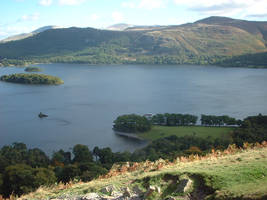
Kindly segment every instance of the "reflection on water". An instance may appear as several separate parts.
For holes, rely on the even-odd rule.
[[[43,119],[40,120],[48,120],[56,122],[57,124],[62,126],[66,126],[71,124],[71,122],[67,120],[55,118],[47,118]]]
[[[96,146],[103,147],[110,147],[115,151],[132,151],[145,145],[144,143],[117,136],[112,130],[113,121],[119,115],[133,113],[141,114],[150,113],[187,113],[199,115],[204,114],[226,114],[238,118],[260,113],[267,114],[267,70],[262,69],[230,68],[191,66],[152,66],[133,66],[124,65],[98,66],[55,64],[39,66],[44,69],[44,73],[61,77],[66,84],[58,86],[40,86],[24,85],[0,82],[0,146],[14,142],[23,142],[32,147],[39,147],[49,153],[60,148],[67,150],[76,144],[85,144],[92,148]],[[23,72],[23,68],[0,68],[0,75],[14,73]],[[40,119],[37,114],[41,112],[47,114],[48,118]]]

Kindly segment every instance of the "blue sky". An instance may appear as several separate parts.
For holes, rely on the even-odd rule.
[[[55,25],[63,27],[77,26],[78,27],[87,27],[104,28],[113,24],[120,23],[125,23],[137,25],[157,25],[180,24],[189,22],[193,22],[200,19],[211,16],[223,16],[242,19],[253,20],[267,21],[267,0],[179,0],[0,0],[0,40],[11,35],[32,31],[40,27],[48,25]]]

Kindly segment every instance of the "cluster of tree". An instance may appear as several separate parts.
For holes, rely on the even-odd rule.
[[[33,61],[26,60],[17,58],[18,59],[1,59],[1,55],[0,57],[0,66],[25,66],[31,64]]]
[[[257,142],[267,141],[267,116],[265,116],[260,114],[257,116],[251,116],[244,119],[241,126],[233,132],[232,136],[233,140],[233,142],[239,146],[242,146],[244,142],[254,143]]]
[[[11,194],[19,195],[33,191],[42,185],[49,185],[54,184],[57,182],[67,182],[76,178],[84,181],[88,181],[108,172],[106,171],[112,166],[113,160],[107,166],[107,162],[104,157],[111,153],[113,154],[110,149],[98,149],[96,156],[102,160],[100,161],[93,161],[93,153],[84,145],[75,145],[72,152],[75,158],[71,159],[71,153],[60,150],[54,153],[51,159],[42,151],[38,148],[32,149],[27,149],[26,145],[22,143],[13,143],[15,144],[2,147],[0,151],[0,195],[7,197]],[[125,161],[126,159],[117,156],[117,160]],[[123,152],[120,156],[123,157]]]
[[[230,58],[227,58],[219,60],[214,64],[216,64],[227,67],[242,67],[261,68],[267,68],[267,53],[265,52],[261,52],[263,53],[248,54],[239,56],[235,56]]]
[[[207,126],[226,126],[224,125],[232,126],[236,125],[240,126],[242,122],[241,120],[238,120],[234,118],[230,117],[226,115],[221,116],[209,115],[201,115],[201,119],[200,120],[202,125]]]
[[[149,120],[146,117],[137,115],[135,114],[131,114],[129,115],[124,115],[117,117],[117,118],[114,122],[113,129],[116,131],[124,132],[128,133],[132,133],[149,131],[151,128],[151,124]]]
[[[13,59],[8,59],[0,61],[0,66],[14,66],[12,65],[20,66],[24,66],[29,64],[40,63],[65,63],[88,64],[154,64],[158,65],[165,64],[171,65],[186,64],[195,64],[204,65],[215,64],[213,63],[218,62],[223,59],[215,56],[197,56],[192,54],[188,55],[183,55],[179,56],[173,55],[139,55],[135,53],[122,52],[125,50],[123,48],[119,48],[111,49],[114,47],[100,47],[97,50],[93,48],[89,49],[88,48],[88,52],[83,53],[83,51],[80,52],[61,55],[46,56],[36,57],[28,57],[27,60]]]
[[[152,119],[152,123],[155,124],[159,125],[174,126],[182,126],[195,125],[197,122],[198,117],[194,115],[186,114],[177,114],[171,113],[173,114],[166,113],[164,114],[159,114],[153,115]]]
[[[153,161],[162,158],[171,160],[176,158],[179,156],[183,156],[192,154],[196,154],[203,155],[208,152],[213,148],[219,149],[223,149],[227,148],[230,143],[230,139],[219,139],[221,138],[213,139],[210,137],[204,138],[200,138],[193,135],[186,136],[180,137],[174,135],[168,137],[153,141],[150,145],[142,149],[135,151],[132,156],[133,160],[141,161],[148,159]]]
[[[41,185],[47,185],[55,183],[56,179],[54,172],[49,167],[49,159],[44,152],[38,149],[27,149],[26,145],[22,143],[15,143],[11,146],[5,146],[1,148],[0,153],[0,193],[6,196],[10,195],[12,192],[19,195],[23,193],[29,192],[35,189]]]
[[[3,81],[15,83],[30,84],[39,84],[56,85],[62,84],[65,82],[58,77],[53,76],[49,75],[41,74],[31,74],[17,73],[19,74],[4,75],[0,77],[0,80]]]

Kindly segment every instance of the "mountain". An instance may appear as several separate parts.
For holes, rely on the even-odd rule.
[[[196,23],[208,24],[213,25],[226,26],[230,26],[238,28],[248,32],[252,34],[257,35],[265,40],[267,40],[267,24],[266,22],[250,21],[235,19],[224,17],[218,17],[214,16],[201,20],[197,21]]]
[[[55,26],[45,26],[40,28],[36,30],[35,30],[30,33],[24,33],[12,36],[9,37],[0,41],[0,43],[8,42],[13,41],[24,39],[30,37],[34,35],[50,29],[56,29],[61,27]]]
[[[115,24],[111,26],[107,27],[107,31],[108,30],[123,31],[130,27],[134,27],[134,25],[122,23],[118,23],[120,24]]]
[[[115,164],[107,175],[86,183],[75,181],[71,182],[65,185],[61,183],[53,186],[48,186],[41,187],[36,191],[20,197],[18,200],[59,199],[69,200],[73,199],[96,200],[101,200],[108,199],[112,200],[127,199],[131,200],[136,199],[154,199],[163,200],[170,199],[193,200],[216,199],[221,200],[225,199],[232,200],[236,199],[241,200],[263,200],[267,198],[267,169],[266,165],[267,159],[267,143],[265,142],[261,145],[259,144],[253,148],[247,145],[247,149],[241,149],[237,148],[233,145],[224,151],[216,151],[206,156],[202,156],[192,155],[188,157],[181,157],[176,159],[172,162],[163,160],[152,162],[148,161],[140,163],[126,163]]]
[[[91,64],[108,63],[131,63],[154,64],[212,64],[221,63],[225,60],[237,56],[267,52],[267,22],[259,22],[240,20],[222,17],[210,17],[196,22],[182,25],[166,26],[136,26],[130,27],[126,24],[119,24],[112,27],[125,30],[123,31],[100,30],[91,28],[77,28],[51,29],[35,34],[31,37],[15,41],[7,42],[0,44],[0,58],[2,65],[8,65],[11,59],[13,63],[17,61],[38,62],[46,62],[87,63]],[[263,64],[267,66],[266,61]]]

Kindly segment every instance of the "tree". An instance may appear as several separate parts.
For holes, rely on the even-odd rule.
[[[95,157],[95,161],[97,161],[99,157],[99,154],[100,150],[98,146],[96,146],[96,148],[95,146],[93,150],[93,154]]]
[[[37,148],[33,149],[31,149],[28,151],[27,160],[27,164],[33,167],[46,167],[48,166],[50,161],[48,157],[44,152]]]
[[[76,177],[79,177],[80,173],[81,173],[77,165],[71,164],[72,165],[68,165],[62,168],[62,170],[59,170],[58,173],[58,180],[63,182],[66,183],[72,180]]]
[[[71,162],[71,153],[69,152],[65,152],[61,149],[58,151],[53,153],[52,158],[52,163],[55,165],[63,165],[70,164]]]
[[[126,132],[130,133],[143,132],[147,131],[151,129],[151,124],[149,120],[146,117],[137,115],[135,114],[131,114],[129,115],[124,115],[117,117],[117,118],[114,122],[113,129],[116,131]]]
[[[22,194],[30,192],[37,188],[41,185],[45,185],[54,183],[56,179],[55,178],[54,172],[48,169],[41,168],[37,168],[35,169],[27,165],[23,164],[18,164],[16,165],[12,165],[7,167],[4,172],[3,177],[3,192],[6,197],[13,193],[17,195],[22,195]]]
[[[51,185],[55,183],[56,182],[56,178],[55,174],[51,169],[47,168],[36,168],[34,171],[35,181],[34,179],[34,184],[35,188],[37,188],[42,185]]]
[[[84,163],[80,163],[78,166],[81,172],[81,173],[80,177],[82,181],[90,181],[95,178],[108,172],[108,170],[104,168],[100,165],[96,164],[92,162],[86,162]]]
[[[74,163],[77,162],[92,162],[93,160],[92,154],[89,150],[89,149],[86,145],[78,144],[74,146],[73,151],[74,157],[73,161]]]

